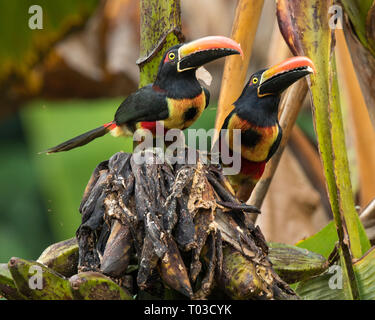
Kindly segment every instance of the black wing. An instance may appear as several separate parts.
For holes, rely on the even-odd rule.
[[[138,90],[127,97],[121,104],[117,110],[114,119],[117,125],[136,123],[140,121],[155,121],[167,119],[169,112],[165,93],[154,90],[151,84]]]
[[[279,124],[280,123],[277,123],[279,130],[278,136],[273,144],[270,149],[266,160],[267,163],[274,154],[277,150],[280,144],[282,137],[282,129]]]

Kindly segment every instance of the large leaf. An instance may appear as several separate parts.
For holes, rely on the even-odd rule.
[[[338,70],[340,86],[343,86],[341,92],[346,103],[348,105],[349,117],[353,125],[349,127],[350,133],[353,137],[358,171],[358,179],[360,184],[359,189],[359,205],[363,208],[375,197],[375,185],[374,181],[375,171],[375,131],[371,123],[366,105],[354,67],[346,43],[342,30],[337,30],[336,33],[337,42]],[[375,112],[375,104],[373,107]]]
[[[321,230],[312,236],[297,243],[296,246],[300,248],[304,248],[310,251],[318,253],[328,259],[329,256],[332,252],[338,240],[338,234],[337,236],[335,225],[333,221],[328,224]],[[369,248],[368,243],[368,238],[366,232],[362,226],[359,230],[359,234],[361,246],[365,248]]]
[[[297,294],[302,298],[308,300],[346,300],[350,298],[345,280],[341,282],[339,265],[338,265],[321,275],[299,283],[296,289]],[[364,300],[375,300],[375,247],[374,247],[353,265],[355,275],[359,290],[360,298]]]
[[[334,1],[304,0],[299,1],[277,0],[277,15],[280,28],[284,37],[294,54],[309,56],[314,62],[317,72],[310,80],[310,88],[312,99],[316,133],[318,138],[319,148],[325,175],[329,197],[339,241],[339,249],[343,271],[344,282],[347,289],[347,297],[351,299],[359,299],[359,293],[352,265],[351,257],[360,258],[370,246],[368,239],[364,247],[360,239],[360,231],[363,227],[360,222],[355,208],[350,176],[339,95],[334,47],[335,43],[334,32],[329,26],[329,10]]]

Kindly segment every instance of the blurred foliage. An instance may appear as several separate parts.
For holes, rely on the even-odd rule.
[[[99,0],[56,0],[52,1],[32,0],[22,0],[14,1],[0,0],[0,28],[2,31],[0,51],[0,80],[9,75],[11,71],[25,75],[30,67],[37,62],[41,54],[46,53],[54,43],[64,35],[73,27],[81,25],[97,5]],[[34,5],[39,5],[43,11],[43,29],[30,29],[28,21],[36,12],[29,13],[29,8]]]
[[[80,221],[80,216],[78,210],[82,195],[91,174],[98,163],[109,158],[113,154],[121,150],[126,151],[132,151],[130,141],[123,138],[115,139],[109,135],[95,141],[86,146],[64,153],[52,155],[37,154],[47,148],[112,120],[114,112],[123,99],[69,101],[61,102],[35,101],[21,111],[24,126],[29,145],[29,154],[37,174],[37,181],[43,193],[43,197],[54,234],[60,240],[74,236]]]
[[[312,117],[311,110],[306,108],[307,109],[302,109],[299,114],[296,122],[297,124],[303,131],[306,135],[310,141],[317,145],[317,140]]]
[[[370,20],[372,17],[368,15],[371,14],[370,10],[374,5],[373,0],[341,0],[341,2],[344,7],[345,11],[348,15],[351,22],[355,30],[357,36],[360,41],[365,48],[369,49],[372,54],[375,55],[375,49],[373,41],[375,41],[369,36],[370,32],[366,30],[371,28]]]
[[[0,233],[0,261],[7,261],[11,256],[16,255],[23,256],[26,258],[34,258],[40,254],[40,250],[54,240],[53,236],[49,230],[47,217],[43,214],[45,209],[43,205],[42,196],[38,190],[36,182],[36,173],[33,166],[28,157],[28,146],[24,139],[24,135],[20,120],[18,116],[14,116],[0,123],[0,148],[1,152],[0,163],[0,210],[1,214]]]

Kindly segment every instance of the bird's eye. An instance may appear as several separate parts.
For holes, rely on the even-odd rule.
[[[258,82],[258,78],[254,77],[256,78],[253,78],[252,82],[253,84],[257,84]]]
[[[170,60],[174,60],[175,59],[175,55],[172,51],[171,54],[170,52],[168,56]]]

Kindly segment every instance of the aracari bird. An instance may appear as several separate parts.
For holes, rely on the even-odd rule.
[[[77,147],[82,146],[110,132],[115,136],[132,134],[137,129],[141,128],[148,129],[155,134],[157,121],[163,122],[165,130],[174,129],[186,129],[197,120],[208,105],[210,95],[208,90],[202,87],[196,77],[196,69],[203,65],[219,58],[235,54],[243,54],[239,44],[231,39],[220,36],[211,36],[198,39],[189,43],[176,45],[166,51],[160,63],[155,82],[139,89],[127,97],[121,104],[115,113],[114,120],[60,144],[45,151],[47,154],[70,150]]]
[[[227,129],[226,133],[222,132],[227,146],[232,156],[235,149],[233,135],[234,129],[239,129],[241,136],[241,144],[238,149],[241,154],[241,164],[240,173],[227,177],[232,186],[238,198],[243,201],[247,201],[256,184],[262,176],[266,164],[275,153],[280,143],[282,136],[282,131],[278,121],[279,104],[282,92],[298,80],[305,76],[315,72],[315,68],[313,63],[308,57],[297,56],[286,60],[268,69],[264,69],[254,73],[246,84],[240,96],[233,104],[233,109],[225,120],[222,129]]]

